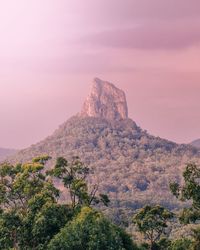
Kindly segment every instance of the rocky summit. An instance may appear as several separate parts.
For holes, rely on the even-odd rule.
[[[92,89],[89,95],[84,103],[81,113],[81,116],[85,116],[103,118],[110,120],[118,120],[127,119],[128,117],[128,110],[125,93],[121,90],[114,86],[113,84],[106,81],[103,81],[98,78],[95,78],[93,82]]]
[[[84,104],[81,113],[69,119],[58,128],[53,134],[42,141],[26,149],[22,150],[8,159],[12,163],[29,161],[34,157],[45,154],[51,155],[52,160],[49,164],[49,168],[54,164],[56,157],[63,156],[70,160],[71,157],[78,156],[92,171],[89,181],[93,184],[99,184],[99,188],[100,192],[108,194],[115,208],[136,208],[144,206],[144,204],[161,204],[172,208],[177,207],[177,201],[171,194],[169,188],[169,183],[174,180],[180,182],[182,173],[186,163],[191,162],[200,163],[200,150],[190,145],[177,144],[173,142],[157,137],[151,135],[146,131],[142,129],[132,120],[128,118],[128,111],[125,94],[112,84],[99,79],[95,79],[90,93]]]

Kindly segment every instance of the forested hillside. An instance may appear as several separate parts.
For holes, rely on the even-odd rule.
[[[147,203],[152,204],[162,204],[172,208],[178,205],[176,199],[173,198],[169,191],[169,182],[174,181],[181,182],[181,174],[186,164],[190,162],[198,163],[200,159],[200,153],[199,149],[190,145],[180,145],[170,141],[157,137],[151,135],[142,129],[132,120],[128,118],[128,108],[125,93],[116,87],[111,83],[95,78],[90,92],[83,105],[81,112],[68,120],[63,124],[50,136],[44,140],[26,149],[19,152],[14,156],[8,159],[13,163],[30,161],[35,156],[46,154],[52,157],[52,161],[48,165],[49,169],[55,161],[56,157],[61,156],[71,159],[77,156],[81,158],[84,163],[88,165],[93,172],[89,179],[91,183],[100,184],[102,192],[108,193],[114,207],[136,208],[142,206]]]
[[[13,162],[24,162],[30,160],[34,157],[43,154],[48,154],[54,159],[58,156],[63,156],[70,159],[74,156],[79,156],[86,165],[87,163],[94,173],[89,180],[94,183],[100,183],[101,191],[108,193],[113,202],[113,206],[127,207],[132,208],[143,206],[144,203],[157,203],[172,207],[177,204],[175,199],[173,199],[169,191],[169,182],[173,180],[181,181],[181,173],[188,162],[194,162],[198,163],[200,155],[198,149],[189,145],[181,145],[156,137],[150,135],[145,131],[138,127],[135,122],[129,119],[118,121],[113,121],[100,118],[74,116],[58,128],[54,134],[39,143],[19,152],[14,157],[9,158]]]

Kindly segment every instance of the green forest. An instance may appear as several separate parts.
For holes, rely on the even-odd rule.
[[[179,182],[169,183],[169,188],[174,196],[183,204],[183,209],[179,210],[170,210],[158,204],[151,205],[147,204],[143,207],[130,213],[124,214],[125,220],[121,216],[117,219],[109,215],[112,214],[111,201],[107,195],[99,192],[99,184],[91,186],[88,181],[88,178],[91,173],[89,168],[77,157],[70,161],[62,157],[57,158],[55,166],[51,168],[46,168],[46,164],[50,160],[50,156],[42,156],[33,159],[31,163],[11,165],[7,163],[1,164],[0,169],[0,250],[7,250],[16,249],[23,250],[41,250],[45,249],[52,250],[167,250],[200,250],[200,227],[197,226],[200,219],[200,168],[194,164],[188,164],[183,173],[183,182],[180,186]],[[171,230],[175,227],[178,233],[182,228],[186,228],[184,234],[171,235]],[[61,198],[63,191],[65,194],[65,199]],[[59,190],[57,187],[59,183]]]

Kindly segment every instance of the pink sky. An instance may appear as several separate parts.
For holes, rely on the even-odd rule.
[[[170,0],[166,1],[158,0],[99,0],[1,0],[0,5],[0,114],[1,119],[0,128],[0,146],[5,147],[20,148],[28,146],[42,139],[53,132],[57,126],[79,111],[83,101],[89,90],[93,77],[99,77],[114,83],[126,92],[129,106],[129,116],[134,120],[144,129],[155,135],[179,142],[188,142],[200,137],[200,0]]]

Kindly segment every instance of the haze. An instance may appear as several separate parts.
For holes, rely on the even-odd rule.
[[[143,128],[155,135],[179,142],[189,142],[200,137],[200,60],[200,0],[170,0],[166,1],[156,0],[66,0],[28,0],[1,0],[0,5],[0,116],[0,147],[23,148],[37,142],[53,132],[57,126],[79,111],[83,101],[89,91],[92,79],[96,76],[114,83],[126,92],[129,106],[129,116]]]

